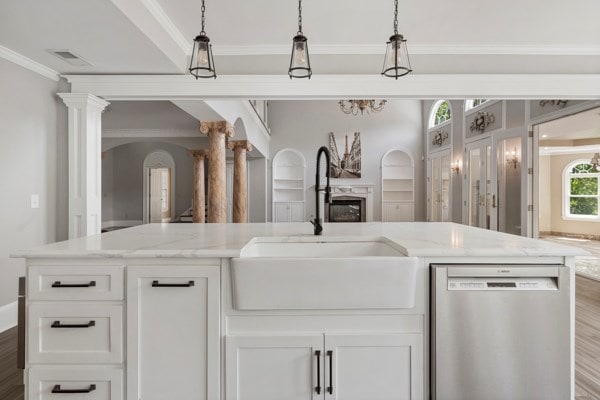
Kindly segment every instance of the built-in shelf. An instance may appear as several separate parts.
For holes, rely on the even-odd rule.
[[[276,154],[273,159],[272,170],[273,175],[272,186],[273,216],[273,222],[304,222],[305,182],[305,175],[306,163],[303,155],[298,151],[294,149],[283,149]]]
[[[382,221],[387,222],[410,221],[414,221],[414,164],[411,156],[407,153],[401,150],[390,150],[382,158],[381,165],[382,183],[381,181],[382,193],[381,197],[382,205]]]

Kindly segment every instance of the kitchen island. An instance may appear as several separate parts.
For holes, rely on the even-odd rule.
[[[42,246],[12,255],[27,258],[26,343],[26,396],[30,399],[53,398],[51,393],[87,393],[95,399],[185,399],[230,400],[263,399],[429,399],[430,264],[566,265],[573,281],[575,256],[586,254],[578,249],[451,223],[366,223],[324,224],[323,236],[314,236],[310,223],[290,224],[153,224]],[[573,394],[573,361],[574,289],[570,289],[570,345],[567,351],[570,374],[571,398]]]

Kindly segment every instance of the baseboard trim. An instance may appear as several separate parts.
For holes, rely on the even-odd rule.
[[[144,224],[142,220],[110,220],[112,221],[108,221],[102,222],[102,229],[110,228],[118,226],[119,227],[131,227]]]
[[[546,231],[540,231],[538,236],[559,236],[568,238],[583,239],[592,240],[596,240],[600,241],[600,235],[587,234],[571,233],[564,232]]]
[[[16,301],[0,307],[0,332],[3,332],[17,325],[18,309],[17,303]]]

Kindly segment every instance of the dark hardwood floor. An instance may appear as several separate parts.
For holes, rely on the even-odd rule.
[[[575,400],[600,400],[600,282],[582,277],[577,276],[576,281],[576,390]],[[22,380],[22,371],[16,369],[16,363],[17,331],[15,327],[0,334],[0,400],[24,400]]]
[[[16,368],[17,356],[17,329],[16,327],[0,333],[0,400],[24,400],[23,371]]]

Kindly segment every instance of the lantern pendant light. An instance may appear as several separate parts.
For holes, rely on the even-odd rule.
[[[201,31],[199,35],[195,37],[193,50],[189,69],[190,73],[197,78],[217,78],[212,51],[212,46],[209,39],[206,35],[205,28],[205,1],[202,0],[201,13]]]
[[[389,77],[393,77],[397,79],[412,72],[412,71],[408,54],[406,41],[402,35],[398,33],[398,0],[395,0],[394,29],[394,34],[392,35],[387,43],[386,55],[384,61],[382,75]]]
[[[302,28],[302,5],[301,7],[302,0],[298,0],[298,30],[297,35],[293,37],[293,44],[290,65],[288,73],[290,78],[310,78],[312,74],[307,43],[307,38],[303,35]]]

